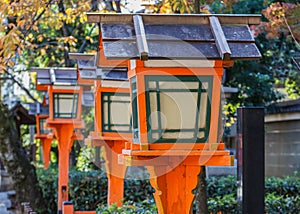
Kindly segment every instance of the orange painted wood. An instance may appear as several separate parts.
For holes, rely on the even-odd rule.
[[[95,132],[91,132],[88,139],[84,142],[90,146],[102,146],[103,156],[105,160],[106,172],[108,179],[108,197],[107,201],[108,205],[115,203],[121,207],[124,196],[124,179],[126,174],[127,166],[123,165],[119,165],[118,160],[118,155],[122,153],[122,149],[124,149],[127,142],[124,138],[117,137],[113,136],[100,136]]]
[[[202,143],[192,143],[194,144],[188,143],[152,143],[154,144],[149,144],[149,150],[157,150],[161,149],[163,150],[178,149],[187,150],[192,149],[201,150],[205,149],[209,149],[208,144]],[[225,148],[225,144],[223,143],[217,143],[217,150],[224,150]]]
[[[81,103],[82,97],[83,88],[82,87],[78,87],[75,89],[68,89],[54,88],[54,86],[50,85],[49,87],[48,85],[49,103],[49,120],[53,122],[58,121],[58,123],[62,122],[63,123],[68,123],[72,122],[81,121],[81,117],[82,107]],[[54,118],[54,114],[53,116],[54,110],[54,102],[53,93],[68,93],[72,94],[74,93],[78,93],[78,95],[77,118],[73,119]],[[47,123],[48,125],[48,120]]]
[[[52,142],[53,139],[49,138],[43,138],[45,139],[40,139],[41,147],[42,145],[43,157],[44,169],[47,169],[49,167],[50,161],[50,154]]]
[[[195,196],[192,192],[197,186],[198,182],[198,177],[197,177],[201,170],[201,166],[189,166],[182,163],[172,169],[168,166],[158,166],[148,167],[148,171],[150,175],[150,182],[152,186],[155,190],[154,196],[159,214],[177,213],[188,214],[192,213],[192,203]]]
[[[100,67],[127,67],[128,61],[129,60],[109,60],[105,57],[103,49],[101,48],[99,51],[98,55],[97,66]]]
[[[203,155],[198,157],[196,156],[188,156],[186,159],[186,163],[190,165],[194,165],[209,166],[232,166],[232,156],[230,155],[215,155],[212,156],[208,155]]]
[[[36,115],[36,131],[37,135],[36,136],[41,134],[40,119],[47,119],[48,117],[48,115]]]
[[[102,132],[102,124],[101,126],[102,120],[102,109],[101,94],[101,90],[99,90],[101,87],[101,82],[99,81],[95,81],[96,86],[95,89],[95,115],[94,119],[95,121],[94,123],[95,129],[93,129],[97,132],[103,133]]]
[[[143,150],[147,150],[148,148],[148,137],[147,124],[146,105],[145,85],[145,80],[143,75],[138,74],[136,79],[136,83],[138,103],[138,118],[140,134],[140,149]]]
[[[74,212],[74,206],[71,204],[64,204],[62,207],[62,213],[65,214],[73,214]]]
[[[131,92],[129,90],[129,88],[114,88],[104,87],[100,87],[96,89],[102,92],[108,92],[117,93],[115,92],[122,93],[127,93]]]
[[[68,184],[69,162],[69,155],[71,150],[72,142],[71,138],[73,134],[74,127],[73,124],[59,124],[61,125],[56,124],[53,128],[54,128],[56,137],[57,137],[58,141],[59,160],[58,185],[58,210],[62,210],[62,204],[64,201],[68,201]],[[63,185],[66,189],[64,190],[62,189]]]
[[[92,86],[94,84],[94,80],[90,79],[83,79],[79,77],[77,81],[77,82],[79,85]]]
[[[118,155],[122,153],[122,149],[126,146],[124,141],[120,141],[114,140],[116,141],[108,141],[106,145],[104,146],[103,147],[103,154],[105,161],[107,177],[108,177],[108,200],[107,202],[109,206],[114,203],[118,204],[116,205],[121,207],[124,196],[124,179],[126,174],[127,166],[118,164]]]
[[[88,137],[85,141],[85,145],[92,146],[101,146],[105,145],[105,143],[112,141],[120,141],[124,142],[124,146],[125,148],[125,143],[127,143],[127,141],[131,139],[132,135],[128,133],[124,133],[124,135],[119,133],[111,133],[111,136],[110,133],[102,133],[102,136],[101,133],[94,132],[90,132],[89,136]]]
[[[127,67],[128,61],[129,60],[108,60],[105,56],[103,48],[103,42],[101,32],[99,35],[99,49],[97,62],[97,66],[100,67]]]
[[[62,205],[63,201],[68,201],[68,183],[69,163],[69,156],[73,142],[72,137],[74,133],[74,128],[83,128],[84,126],[83,121],[76,119],[75,120],[69,119],[60,119],[62,118],[53,119],[50,118],[46,120],[48,127],[53,128],[55,135],[58,141],[59,161],[58,166],[59,164],[58,181],[58,210],[62,210]],[[63,190],[63,185],[67,189]]]
[[[123,154],[133,156],[176,156],[210,156],[229,155],[230,153],[230,151],[222,151],[218,150],[214,151],[200,150],[175,150],[171,149],[173,150],[165,150],[167,151],[161,150],[153,150],[141,151],[123,150]]]
[[[190,165],[199,166],[197,165],[206,166],[232,166],[233,164],[232,160],[232,156],[228,155],[229,154],[221,155],[215,155],[211,154],[201,155],[197,155],[189,156],[191,155],[171,156],[166,155],[156,156],[136,156],[124,155],[124,154],[119,156],[119,160],[123,162],[123,164],[127,165],[128,166],[157,166],[170,165],[170,161],[168,160],[171,158],[176,158],[180,160],[182,162],[186,159],[185,164]],[[178,164],[180,163],[179,161]]]
[[[36,83],[36,85],[35,89],[38,91],[47,91],[48,87],[48,85],[41,85]]]
[[[221,137],[217,135],[219,135],[219,122],[221,113],[221,105],[220,107],[221,101],[221,82],[218,76],[214,76],[213,80],[212,97],[211,103],[210,124],[209,135],[208,139],[208,143],[215,143],[221,140]],[[223,72],[223,69],[221,68],[217,70],[221,70],[218,72]]]
[[[218,68],[176,68],[160,67],[156,67],[154,68],[137,68],[133,69],[128,72],[129,78],[133,78],[131,77],[136,76],[139,74],[146,75],[188,75],[194,76],[201,75],[211,75],[222,76],[223,70],[223,68],[222,67]]]
[[[48,126],[48,127],[52,128],[56,128],[54,127],[59,126],[63,124],[66,125],[73,125],[74,129],[77,128],[84,128],[84,122],[82,120],[72,119],[56,118],[58,119],[47,119],[46,122]]]
[[[102,132],[102,136],[106,138],[115,138],[115,140],[122,140],[131,141],[132,139],[132,133],[128,133],[116,132]]]

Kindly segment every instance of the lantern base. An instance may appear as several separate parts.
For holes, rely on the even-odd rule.
[[[123,164],[127,166],[154,166],[161,165],[161,166],[170,164],[170,159],[175,158],[177,159],[178,164],[185,161],[190,165],[209,166],[234,166],[234,157],[230,155],[230,151],[220,150],[213,151],[203,150],[192,150],[194,151],[186,150],[169,150],[165,151],[161,150],[136,151],[130,150],[123,150],[119,157],[119,164]]]
[[[118,164],[118,154],[121,154],[123,149],[125,148],[125,144],[126,142],[123,138],[119,137],[112,136],[108,137],[104,136],[97,136],[95,132],[93,132],[85,142],[86,145],[93,146],[102,146],[103,155],[105,160],[105,164],[108,181],[108,195],[107,204],[110,205],[114,203],[118,206],[121,206],[124,196],[124,179],[126,174],[127,166]]]
[[[150,174],[150,182],[152,186],[155,190],[154,196],[159,214],[174,213],[184,213],[188,214],[192,213],[192,206],[195,195],[192,191],[197,188],[198,182],[198,176],[201,170],[201,166],[187,165],[183,162],[175,167],[170,169],[170,166],[156,166],[148,167],[148,171]]]

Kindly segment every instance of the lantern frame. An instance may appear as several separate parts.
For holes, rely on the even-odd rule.
[[[223,72],[222,61],[217,61],[209,67],[195,67],[191,68],[181,67],[176,68],[164,67],[146,67],[143,61],[135,60],[134,67],[130,69],[128,74],[130,79],[133,123],[133,147],[137,149],[136,145],[140,145],[139,149],[143,150],[170,149],[176,144],[179,149],[183,149],[187,146],[191,146],[196,149],[204,149],[206,143],[213,144],[219,148],[223,148],[225,146],[215,145],[220,143],[219,132],[219,127],[221,96],[221,80]],[[208,95],[211,109],[207,111],[211,115],[206,119],[210,119],[209,126],[206,131],[206,138],[201,140],[186,140],[182,139],[178,140],[160,140],[154,143],[149,139],[149,120],[148,116],[150,102],[147,102],[147,98],[149,91],[146,84],[148,78],[157,78],[159,77],[163,79],[165,78],[192,79],[201,81],[202,80],[208,80],[211,85]],[[136,91],[138,100],[132,100]],[[198,65],[201,66],[201,61]],[[136,101],[136,107],[134,107]]]

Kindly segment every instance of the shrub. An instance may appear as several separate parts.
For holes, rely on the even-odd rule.
[[[97,210],[95,209],[108,213],[148,213],[156,212],[155,205],[152,194],[154,191],[150,184],[149,180],[125,180],[124,187],[124,204],[120,209],[115,206],[106,207],[107,195],[107,180],[105,172],[98,170],[94,170],[86,172],[70,170],[69,191],[70,198],[73,202],[75,210]],[[276,178],[266,178],[265,183],[265,212],[270,213],[300,213],[300,178],[296,176],[292,177]],[[220,211],[226,213],[236,213],[237,205],[236,194],[237,192],[236,177],[232,176],[226,176],[222,177],[212,177],[207,180],[208,204],[209,212],[216,213]],[[38,170],[39,182],[43,191],[45,200],[47,200],[49,206],[47,208],[48,213],[55,213],[57,209],[56,205],[57,195],[57,170],[52,167],[47,170]]]
[[[230,176],[226,176],[218,177],[220,176],[215,177],[211,177],[207,179],[207,197],[210,198],[214,198],[218,196],[220,197],[224,197],[225,195],[234,194],[234,198],[236,195],[237,190],[236,177],[234,176],[228,175]]]
[[[127,201],[120,207],[118,207],[114,204],[108,207],[103,205],[99,206],[96,211],[97,211],[98,214],[132,214],[130,213],[139,214],[153,214],[157,213],[156,205],[155,204],[153,200],[144,200],[146,201],[139,202]]]

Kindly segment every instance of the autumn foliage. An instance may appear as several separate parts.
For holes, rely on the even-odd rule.
[[[49,57],[53,64],[58,64],[63,65],[66,59],[59,53],[66,51],[75,51],[78,40],[78,31],[83,29],[83,24],[86,20],[85,12],[90,10],[90,1],[83,1],[77,0],[73,1],[51,0],[2,0],[0,3],[0,71],[7,71],[7,67],[13,67],[16,62],[21,60],[23,64],[38,63],[42,66],[47,66],[51,65]]]

